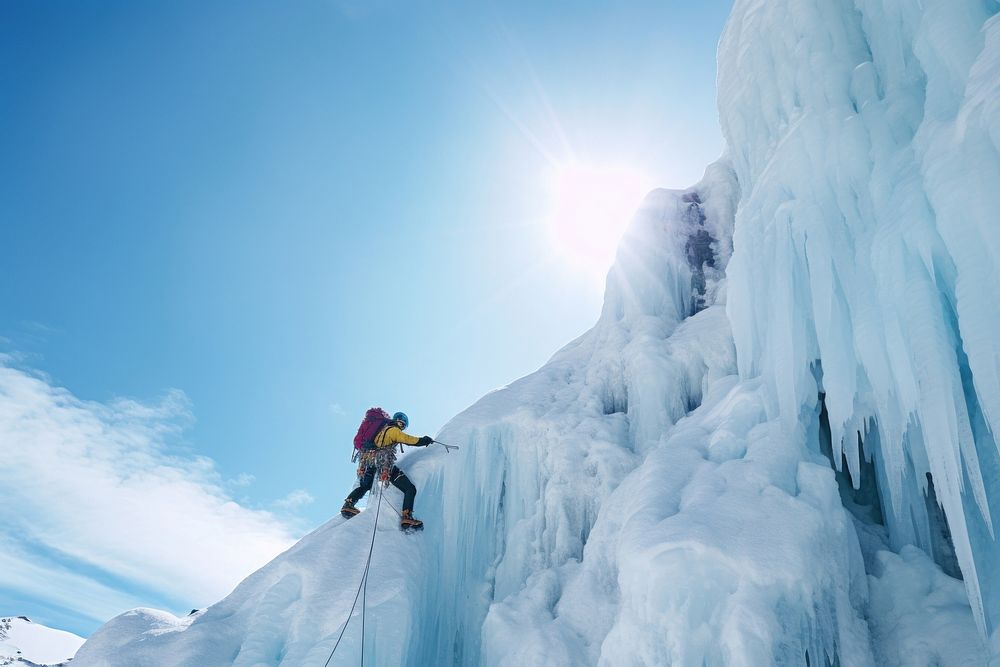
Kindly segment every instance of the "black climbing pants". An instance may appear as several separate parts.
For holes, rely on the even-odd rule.
[[[389,476],[390,482],[404,494],[402,510],[412,510],[417,489],[406,475],[394,465],[390,470]],[[347,498],[354,505],[372,488],[378,468],[374,467],[368,468],[359,485]]]

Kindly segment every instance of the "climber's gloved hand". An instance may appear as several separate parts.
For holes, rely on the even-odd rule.
[[[429,436],[423,436],[418,440],[417,446],[424,447],[428,446],[433,443],[433,439]]]

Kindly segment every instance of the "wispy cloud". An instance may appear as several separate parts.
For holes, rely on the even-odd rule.
[[[346,411],[341,404],[335,402],[330,404],[329,408],[332,413],[337,416],[346,416]]]
[[[239,474],[236,478],[229,480],[229,485],[236,487],[246,487],[251,485],[256,479],[254,475],[245,472]]]
[[[293,510],[305,505],[311,504],[315,500],[308,492],[302,489],[298,489],[289,493],[288,495],[274,503],[277,508],[284,510]]]
[[[41,375],[13,367],[13,358],[0,354],[0,534],[10,541],[0,560],[0,584],[98,620],[135,604],[134,590],[151,591],[182,606],[201,607],[226,595],[238,581],[292,544],[290,525],[268,512],[244,507],[231,497],[212,460],[183,453],[171,445],[192,419],[188,400],[182,392],[171,391],[155,404],[123,399],[102,403],[81,400]],[[285,499],[289,508],[305,503],[308,493],[295,491]],[[251,483],[253,476],[239,476],[236,485]]]
[[[24,550],[21,545],[12,540],[0,539],[0,586],[28,593],[37,593],[40,587],[44,587],[44,596],[46,604],[69,610],[85,617],[100,620],[109,618],[127,609],[147,605],[148,601],[100,582],[87,575],[75,572],[71,569],[53,562],[36,552]]]
[[[31,332],[38,335],[46,335],[60,333],[60,330],[52,326],[39,321],[29,320],[22,320],[19,324],[21,329],[24,331]]]

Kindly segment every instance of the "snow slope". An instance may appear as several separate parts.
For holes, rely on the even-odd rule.
[[[598,323],[536,372],[484,397],[449,423],[438,437],[462,451],[419,450],[400,461],[418,486],[417,513],[428,522],[423,535],[400,535],[392,509],[377,503],[351,522],[335,518],[245,581],[227,599],[189,618],[140,609],[111,620],[80,649],[74,665],[323,665],[345,626],[380,511],[365,610],[365,658],[378,664],[702,664],[981,665],[1000,660],[1000,559],[992,521],[1000,509],[1000,461],[994,436],[1000,413],[1000,277],[995,260],[1000,254],[1000,21],[994,0],[737,0],[719,48],[719,108],[729,153],[689,190],[652,192],[621,242]],[[331,664],[357,664],[362,648],[360,618],[356,613]]]
[[[32,664],[41,665],[60,664],[72,658],[80,646],[84,643],[84,639],[71,633],[54,629],[35,623],[24,617],[1,617],[0,622],[0,665],[25,666]]]

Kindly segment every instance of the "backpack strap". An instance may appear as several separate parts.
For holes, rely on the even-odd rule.
[[[378,448],[377,441],[379,437],[383,435],[393,423],[391,419],[386,421],[384,425],[377,431],[375,435],[372,439],[372,444],[373,448]]]

